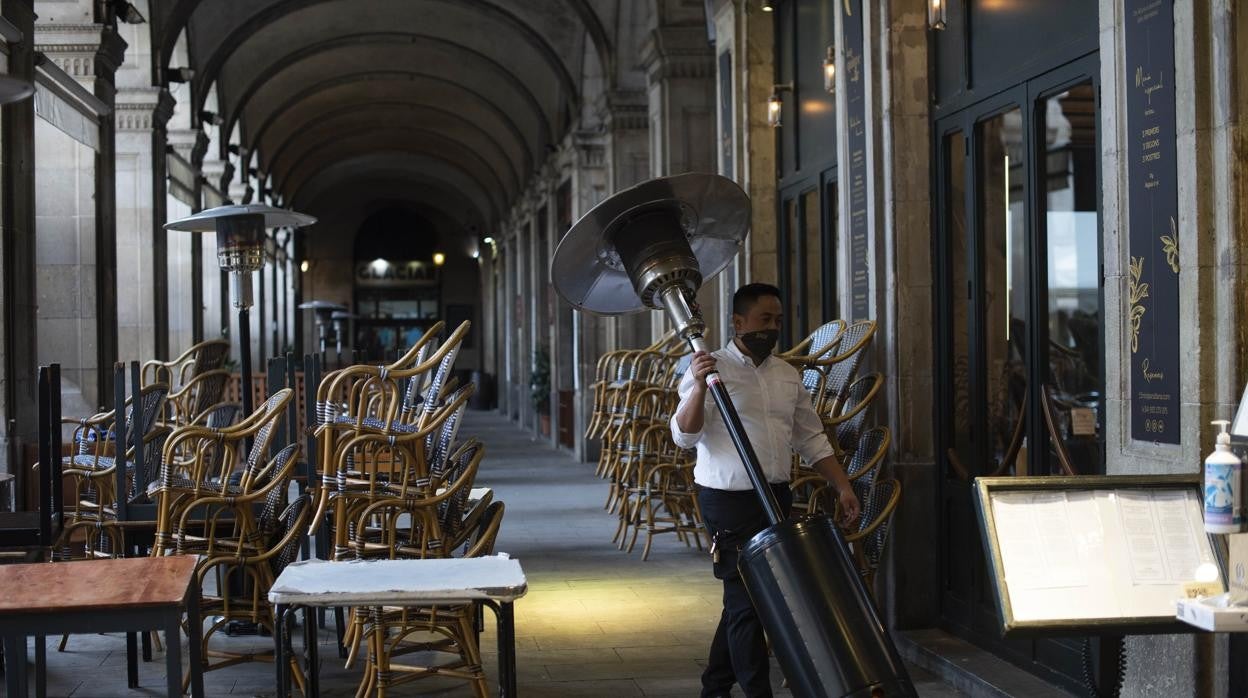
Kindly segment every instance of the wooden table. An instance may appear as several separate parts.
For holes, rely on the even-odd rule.
[[[43,636],[67,633],[134,632],[164,629],[166,633],[167,690],[170,696],[182,696],[181,635],[181,616],[188,613],[191,695],[202,698],[201,631],[198,622],[199,589],[195,581],[196,556],[173,556],[169,557],[91,560],[59,563],[40,563],[0,566],[0,636],[4,639],[7,697],[27,696],[26,659],[26,638],[33,635],[41,640],[37,645],[36,693],[42,697],[46,680],[45,668],[37,657],[42,654]],[[134,641],[126,642],[130,687],[137,687],[137,662]]]
[[[288,565],[270,588],[269,599],[275,606],[275,659],[279,698],[289,696],[289,662],[286,654],[288,641],[289,615],[297,608],[303,608],[308,669],[307,696],[313,698],[319,695],[316,623],[309,610],[320,607],[365,606],[427,606],[478,603],[491,609],[497,618],[499,665],[499,695],[503,698],[515,698],[517,690],[513,602],[527,593],[527,581],[518,561],[502,555],[495,557],[331,562],[311,560]]]

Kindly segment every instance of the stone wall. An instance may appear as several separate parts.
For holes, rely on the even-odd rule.
[[[1126,69],[1122,61],[1123,32],[1127,21],[1120,1],[1101,0],[1101,10],[1103,237],[1104,241],[1107,375],[1107,469],[1113,474],[1200,472],[1203,457],[1211,450],[1215,431],[1209,420],[1232,417],[1244,386],[1248,306],[1243,302],[1248,291],[1248,261],[1243,252],[1248,241],[1248,207],[1243,206],[1248,180],[1239,172],[1245,157],[1245,109],[1248,105],[1248,17],[1230,0],[1175,0],[1175,14],[1178,193],[1179,204],[1180,354],[1184,359],[1181,383],[1182,442],[1175,447],[1132,440],[1130,422],[1129,348],[1125,322],[1127,274],[1126,185]],[[1214,635],[1128,638],[1128,678],[1123,694],[1142,696],[1227,695],[1225,639]]]

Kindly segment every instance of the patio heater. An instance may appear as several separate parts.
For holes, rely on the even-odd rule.
[[[265,262],[264,247],[264,231],[268,228],[309,226],[317,222],[314,217],[261,204],[219,206],[164,225],[164,229],[197,232],[216,232],[218,259],[220,269],[230,272],[234,308],[238,308],[239,340],[242,401],[244,414],[249,415],[253,411],[252,395],[250,333],[249,311],[253,303],[253,273],[263,268]]]
[[[322,300],[312,300],[299,304],[298,308],[302,310],[313,310],[318,331],[319,349],[322,366],[326,363],[325,357],[328,340],[327,333],[334,313],[347,311],[344,305]]]
[[[740,571],[794,694],[811,698],[918,695],[850,557],[848,548],[832,518],[826,515],[785,520],[722,379],[715,372],[707,377],[708,387],[771,525],[752,539],[739,554]],[[702,283],[722,270],[741,249],[750,223],[750,201],[733,181],[716,175],[694,173],[650,180],[612,196],[585,214],[563,238],[552,261],[551,277],[558,294],[576,308],[602,315],[621,315],[652,309],[663,310],[694,351],[708,351],[704,322],[694,297]]]
[[[342,339],[347,329],[347,322],[358,317],[353,313],[344,309],[340,310],[336,310],[331,314],[334,330],[338,367],[342,368],[343,364],[342,359],[342,347],[343,343]]]

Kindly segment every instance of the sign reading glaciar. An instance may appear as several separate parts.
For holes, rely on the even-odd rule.
[[[1132,439],[1175,444],[1180,442],[1179,272],[1176,143],[1176,111],[1174,85],[1174,21],[1172,0],[1124,0],[1126,21],[1125,39],[1128,181],[1128,293],[1125,305],[1131,364],[1130,378]]]

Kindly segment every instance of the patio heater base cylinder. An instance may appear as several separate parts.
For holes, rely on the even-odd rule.
[[[784,521],[757,534],[739,553],[739,568],[754,605],[794,695],[804,698],[863,698],[918,695],[852,561],[846,544],[831,517],[821,515]]]

